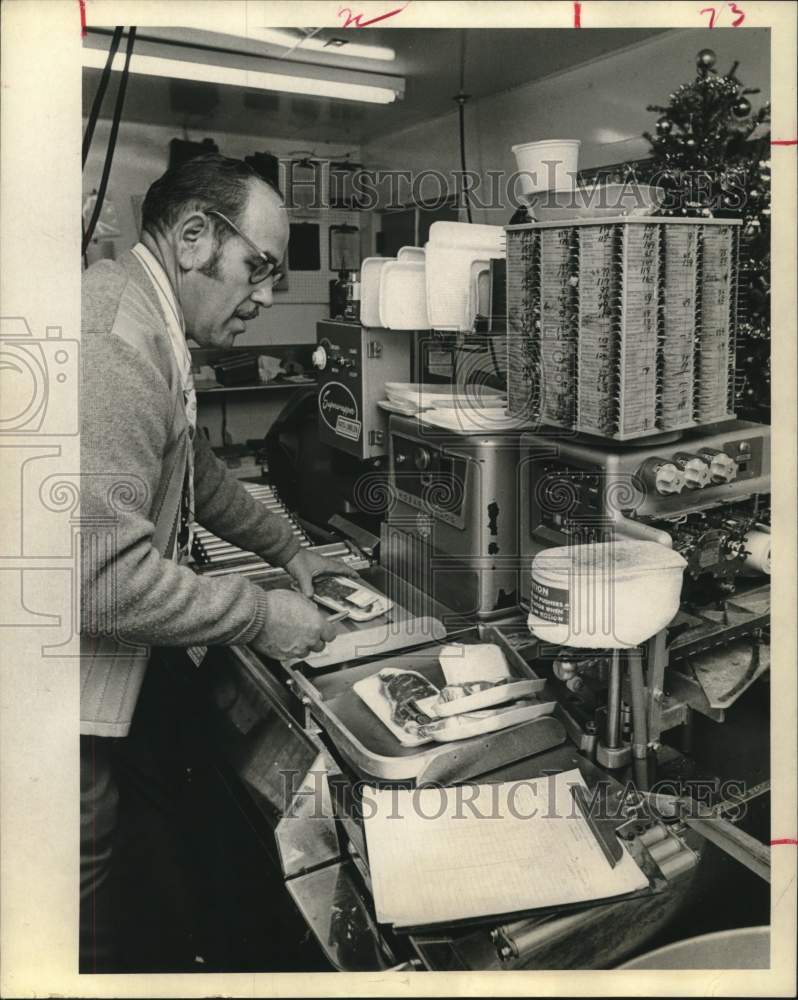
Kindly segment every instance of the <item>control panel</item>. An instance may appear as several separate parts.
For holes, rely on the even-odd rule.
[[[468,461],[462,457],[449,453],[444,449],[394,432],[391,437],[391,466],[393,487],[398,499],[414,509],[432,514],[439,520],[456,527],[463,527],[463,505],[467,491],[463,488],[466,482]]]
[[[695,429],[670,442],[640,446],[606,447],[576,440],[553,440],[529,433],[521,438],[521,453],[527,462],[524,477],[526,491],[521,503],[521,541],[524,560],[546,547],[565,544],[569,539],[582,542],[604,537],[609,525],[620,516],[668,533],[676,550],[682,552],[688,563],[688,575],[697,578],[709,573],[727,587],[750,559],[751,534],[769,520],[770,466],[770,427],[743,421],[729,421],[710,429]],[[522,600],[526,599],[528,587],[527,574],[522,574]]]
[[[579,521],[581,516],[623,514],[644,520],[701,510],[770,490],[770,430],[768,426],[736,421],[727,425],[727,431],[687,435],[668,445],[608,449],[569,440],[557,442],[555,456],[531,462],[528,497],[531,531],[538,524],[564,531],[569,521]],[[539,451],[544,439],[525,434],[521,444]]]
[[[410,342],[407,338],[385,330],[363,327],[359,324],[330,321],[317,323],[317,345],[312,355],[312,363],[319,373],[318,418],[320,440],[359,459],[367,459],[387,455],[388,449],[387,416],[377,404],[385,395],[384,384],[390,381],[408,382],[410,370]]]

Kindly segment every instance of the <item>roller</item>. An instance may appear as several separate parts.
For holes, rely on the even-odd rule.
[[[771,572],[771,537],[769,532],[755,529],[747,534],[744,539],[744,545],[747,555],[741,571],[744,575],[764,574],[769,576]]]

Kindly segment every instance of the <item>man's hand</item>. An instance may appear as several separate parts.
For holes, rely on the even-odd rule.
[[[307,597],[312,597],[314,591],[313,586],[313,577],[321,575],[341,575],[349,577],[357,577],[357,572],[340,559],[322,556],[307,549],[300,549],[285,566],[286,570],[298,584],[303,595]]]
[[[310,652],[321,652],[338,633],[334,624],[328,623],[315,604],[293,591],[283,590],[272,590],[265,593],[267,612],[262,630],[250,644],[256,652],[277,660],[302,659]]]

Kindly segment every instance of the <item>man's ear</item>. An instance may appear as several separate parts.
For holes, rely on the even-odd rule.
[[[177,261],[182,270],[189,271],[203,266],[208,263],[212,256],[215,248],[215,244],[212,226],[208,218],[203,212],[193,212],[182,219],[177,227]]]

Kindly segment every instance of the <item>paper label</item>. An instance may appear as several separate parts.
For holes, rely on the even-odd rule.
[[[531,610],[534,615],[543,620],[558,624],[565,625],[569,624],[569,593],[567,589],[556,588],[547,586],[532,579],[531,598]]]
[[[360,421],[352,420],[339,415],[336,424],[335,430],[338,435],[356,441],[360,438],[361,430],[362,425]]]

